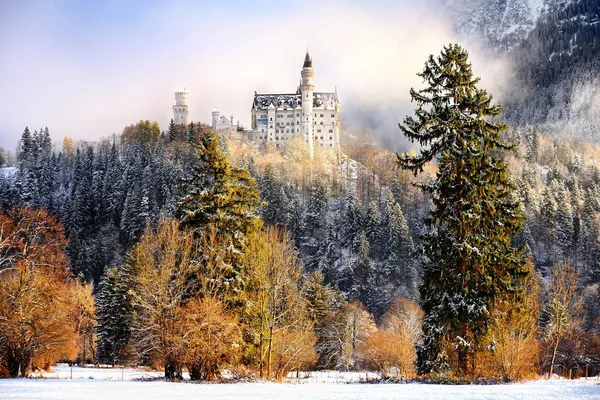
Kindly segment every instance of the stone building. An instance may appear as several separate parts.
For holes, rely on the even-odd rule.
[[[213,132],[216,132],[228,130],[238,130],[240,127],[239,121],[235,125],[233,114],[228,119],[225,115],[221,116],[219,111],[215,107],[211,113],[212,117],[212,128]]]
[[[260,94],[255,92],[251,112],[251,137],[262,144],[271,143],[278,147],[283,147],[287,141],[295,137],[302,137],[308,148],[310,156],[313,157],[315,146],[320,146],[325,149],[338,153],[340,129],[339,116],[340,106],[337,94],[337,90],[333,92],[316,92],[314,84],[314,71],[312,61],[307,51],[301,72],[301,79],[300,84],[295,93],[285,94]]]
[[[189,123],[189,116],[190,112],[189,107],[187,103],[188,93],[184,87],[183,87],[176,92],[175,93],[175,97],[176,103],[173,107],[174,116],[173,120],[176,125],[183,125],[187,126]]]

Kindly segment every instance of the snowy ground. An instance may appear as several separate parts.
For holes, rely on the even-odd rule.
[[[287,384],[265,383],[211,384],[179,383],[169,383],[161,381],[144,382],[134,381],[134,379],[161,376],[160,372],[137,370],[73,368],[73,379],[67,379],[70,375],[70,368],[63,366],[55,367],[55,373],[46,375],[55,379],[20,379],[0,380],[0,399],[21,399],[34,400],[57,399],[66,400],[75,399],[106,400],[129,399],[220,399],[253,400],[287,399],[291,400],[358,399],[397,399],[401,400],[424,399],[446,399],[450,400],[467,399],[487,400],[492,399],[512,400],[517,399],[537,400],[554,399],[600,399],[600,385],[598,379],[536,381],[519,384],[479,386],[455,386],[412,384],[375,384],[345,383],[365,378],[365,374],[342,374],[331,372],[312,373],[311,377],[298,380],[293,379]]]

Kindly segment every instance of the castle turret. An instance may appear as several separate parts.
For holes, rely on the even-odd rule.
[[[189,123],[189,107],[187,104],[188,93],[183,86],[182,88],[175,93],[176,105],[173,106],[174,119],[173,119],[175,124],[181,124],[187,126]]]
[[[211,113],[212,115],[212,130],[213,132],[217,132],[217,125],[220,114],[216,107],[215,107]]]
[[[312,159],[314,154],[314,148],[313,141],[314,137],[313,110],[314,82],[313,84],[314,70],[312,65],[312,61],[307,50],[301,74],[301,83],[300,90],[302,98],[302,130],[308,149],[310,158]]]

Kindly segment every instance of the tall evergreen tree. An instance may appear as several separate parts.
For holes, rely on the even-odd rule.
[[[126,350],[131,334],[131,328],[133,317],[133,309],[131,296],[129,292],[131,281],[127,279],[124,269],[114,268],[108,269],[100,284],[98,292],[96,296],[96,314],[97,324],[96,328],[97,338],[97,354],[98,360],[114,365],[124,361],[126,354]]]
[[[412,142],[416,141],[423,147],[416,157],[398,156],[399,165],[418,174],[429,161],[437,160],[438,170],[435,180],[420,186],[431,195],[433,206],[426,223],[430,231],[423,237],[425,259],[420,289],[425,315],[423,326],[424,342],[418,349],[418,369],[421,374],[450,368],[465,374],[472,373],[474,365],[474,353],[480,349],[495,302],[501,300],[506,293],[518,287],[524,266],[523,251],[511,247],[511,238],[520,231],[524,219],[513,193],[515,186],[511,181],[504,156],[513,146],[503,142],[501,135],[506,128],[506,124],[489,119],[500,114],[501,106],[492,104],[492,96],[476,86],[480,80],[473,75],[467,52],[458,45],[445,46],[438,57],[430,56],[422,72],[418,74],[428,86],[419,92],[411,89],[410,95],[417,105],[414,116],[407,117],[399,128]]]
[[[320,261],[326,251],[327,247],[328,224],[327,215],[329,209],[327,192],[325,187],[320,179],[316,179],[313,183],[310,194],[309,201],[304,218],[302,228],[301,251],[303,256],[303,260],[306,267],[309,271],[313,271],[317,269]]]
[[[184,228],[192,230],[198,237],[212,225],[216,228],[218,233],[226,235],[234,246],[240,249],[249,233],[253,230],[259,228],[262,222],[258,215],[258,207],[261,205],[257,185],[247,169],[232,165],[219,146],[217,135],[212,132],[208,131],[201,134],[197,147],[199,161],[192,169],[183,186],[184,195],[179,202],[177,214]]]

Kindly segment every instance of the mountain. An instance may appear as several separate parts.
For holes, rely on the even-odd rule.
[[[508,61],[514,65],[514,74],[510,94],[505,100],[505,115],[512,123],[519,124],[532,123],[561,136],[585,137],[596,142],[600,140],[600,3],[595,0],[579,0],[560,7],[553,12],[541,16],[532,32],[517,46],[507,54]]]
[[[500,101],[504,104],[504,116],[511,124],[518,125],[532,124],[556,136],[582,137],[600,143],[600,2],[596,0],[441,0],[441,11],[451,18],[457,32],[470,42],[478,42],[507,63],[510,74],[501,78],[508,83]]]
[[[469,39],[483,40],[490,48],[499,53],[503,53],[515,47],[534,30],[540,17],[553,12],[574,0],[446,0],[442,0],[441,12],[450,17],[457,32]]]

